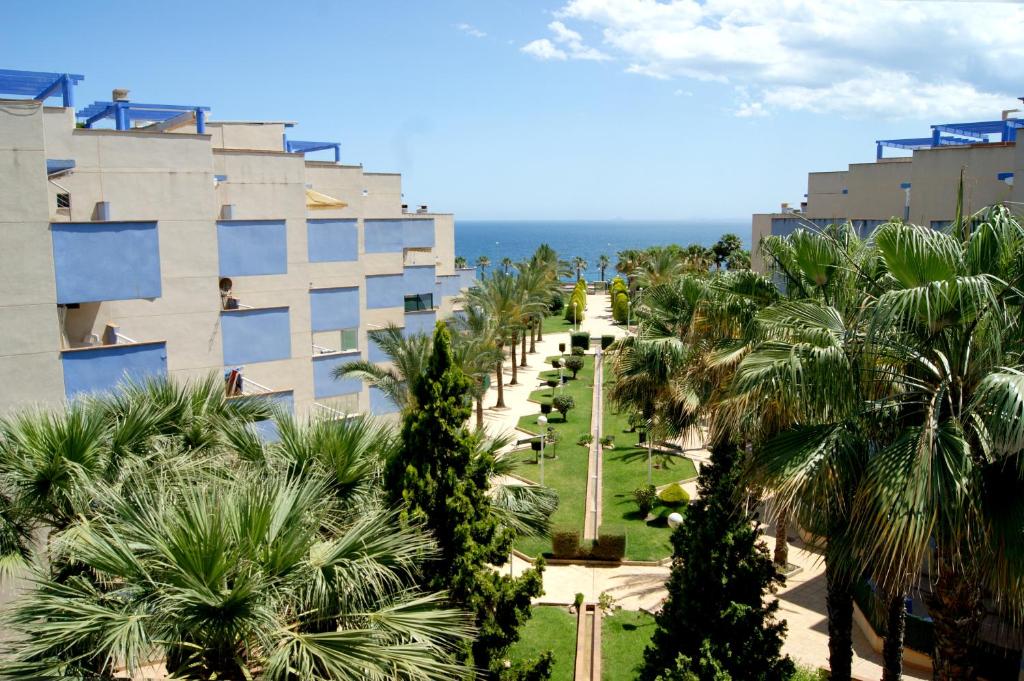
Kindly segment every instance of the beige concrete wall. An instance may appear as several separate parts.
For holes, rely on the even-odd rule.
[[[847,215],[847,194],[843,194],[847,186],[847,171],[833,171],[829,172],[821,172],[809,173],[806,206],[805,210],[806,214],[816,217],[832,219],[845,219]]]
[[[964,177],[964,212],[973,212],[992,204],[1012,200],[1012,188],[996,178],[998,173],[1011,171],[1015,163],[1015,145],[983,145],[945,148],[914,151],[910,221],[927,226],[932,220],[950,220],[955,216],[958,186],[962,168]]]
[[[286,127],[284,123],[276,122],[234,122],[206,121],[206,132],[211,135],[211,142],[214,149],[225,149],[283,151]],[[195,132],[195,124],[176,128],[174,132]]]
[[[752,214],[751,263],[751,267],[753,271],[763,273],[765,272],[765,263],[759,247],[762,238],[771,234],[771,222],[773,217],[783,217],[778,214]]]
[[[873,163],[851,164],[846,178],[848,191],[846,202],[848,215],[842,216],[852,220],[887,220],[893,217],[902,218],[905,204],[905,193],[900,184],[911,181],[911,163],[908,159],[891,159]],[[808,217],[814,218],[818,216],[808,212]]]
[[[44,108],[37,102],[0,101],[0,272],[0,387],[0,412],[25,403],[59,404],[64,398],[63,376],[59,359],[60,336],[58,323],[52,246],[49,231],[49,210],[46,169]]]

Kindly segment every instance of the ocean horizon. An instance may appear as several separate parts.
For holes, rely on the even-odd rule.
[[[742,240],[746,249],[750,247],[750,222],[736,219],[635,220],[618,218],[602,220],[455,220],[455,255],[464,257],[473,266],[479,256],[488,256],[493,266],[499,266],[502,259],[508,256],[514,262],[530,257],[540,243],[548,243],[565,261],[581,255],[589,264],[584,276],[589,280],[599,278],[597,260],[603,253],[612,261],[608,272],[613,272],[618,252],[627,249],[643,249],[649,246],[675,244],[683,246],[696,243],[706,247],[712,245],[725,233],[736,233]]]

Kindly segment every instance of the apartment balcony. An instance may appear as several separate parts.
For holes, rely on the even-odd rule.
[[[113,339],[114,343],[65,349],[60,352],[63,371],[66,397],[70,399],[83,395],[110,392],[126,381],[140,382],[149,378],[167,376],[167,359],[166,340],[142,342],[134,341],[118,334]]]
[[[161,294],[161,274],[157,222],[90,222],[86,223],[51,223],[51,230],[58,304],[64,305],[117,300],[158,298]]]

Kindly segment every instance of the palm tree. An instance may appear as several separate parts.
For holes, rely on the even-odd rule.
[[[722,266],[729,258],[733,253],[742,249],[742,241],[738,235],[731,233],[727,233],[722,236],[711,248],[715,264],[717,269],[721,270]]]
[[[605,272],[607,268],[611,263],[611,262],[608,256],[604,254],[601,254],[598,259],[598,267],[600,271],[600,278],[602,282],[605,281]]]
[[[388,358],[392,366],[387,368],[366,360],[358,360],[336,367],[332,374],[335,379],[350,378],[359,378],[380,390],[403,412],[416,408],[409,382],[422,375],[431,351],[431,341],[429,336],[425,334],[406,335],[402,327],[390,323],[385,328],[368,331],[368,340],[375,344]]]
[[[484,255],[482,255],[477,258],[476,263],[477,268],[480,270],[480,275],[481,277],[485,274],[487,269],[491,263],[490,258]]]
[[[467,268],[468,263],[466,258],[463,256],[456,256],[454,260],[454,267],[457,269],[463,269]]]
[[[38,678],[52,675],[111,678],[118,667],[134,677],[153,659],[163,659],[169,672],[199,679],[258,677],[262,679],[419,678],[439,679],[469,674],[447,660],[446,652],[471,635],[468,615],[440,608],[441,595],[417,592],[411,579],[418,561],[433,551],[433,543],[419,527],[399,525],[396,513],[371,507],[338,513],[326,479],[313,475],[295,479],[281,473],[202,470],[182,464],[180,455],[136,474],[116,491],[101,485],[89,487],[90,498],[103,522],[83,523],[64,537],[64,547],[87,572],[105,576],[93,582],[82,575],[61,583],[44,577],[16,606],[9,619],[19,635],[2,670],[8,678]]]
[[[506,256],[502,258],[501,263],[503,270],[505,274],[509,274],[510,269],[513,264],[512,258]]]
[[[496,332],[496,344],[500,351],[507,346],[511,346],[513,357],[513,377],[516,376],[514,356],[520,313],[521,292],[515,278],[502,272],[492,272],[491,276],[481,280],[479,285],[467,292],[465,299],[467,306],[473,306],[489,318]],[[496,408],[505,408],[504,396],[503,365],[504,356],[502,351],[502,358],[497,361],[495,367],[497,382],[497,397]]]
[[[651,249],[645,258],[641,261],[636,278],[637,284],[645,288],[673,282],[683,271],[682,263],[672,250],[660,249]]]
[[[482,308],[467,304],[461,314],[449,319],[449,326],[452,331],[454,362],[474,381],[472,395],[476,404],[476,429],[480,430],[484,428],[483,399],[489,387],[489,375],[494,366],[503,359],[503,354],[498,344],[499,337],[493,324]]]
[[[934,621],[935,645],[934,667],[936,679],[973,678],[969,648],[979,632],[983,592],[1019,607],[1019,583],[1024,571],[1019,533],[1022,508],[1020,454],[1024,446],[1024,366],[1022,362],[1021,283],[1024,278],[1024,230],[1006,208],[999,207],[967,219],[957,219],[947,233],[899,223],[883,225],[873,234],[890,289],[881,294],[872,312],[867,340],[884,369],[875,376],[901,426],[898,436],[869,460],[855,510],[857,534],[884,575],[915,574],[925,558],[929,558],[934,582],[926,600]]]
[[[581,256],[577,256],[572,259],[571,264],[572,267],[575,271],[576,279],[578,280],[582,278],[582,272],[587,269],[588,265],[587,261]]]

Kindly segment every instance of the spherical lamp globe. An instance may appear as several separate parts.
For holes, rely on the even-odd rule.
[[[679,526],[683,522],[683,518],[681,514],[677,512],[672,512],[667,518],[667,523],[670,528],[674,529]]]

